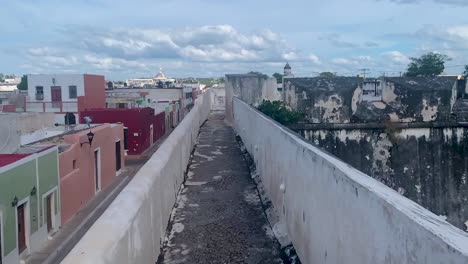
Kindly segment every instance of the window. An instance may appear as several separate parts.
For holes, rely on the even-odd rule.
[[[116,168],[116,172],[119,172],[121,169],[121,142],[120,140],[116,142],[115,145]]]
[[[123,131],[124,133],[124,150],[128,150],[128,128],[126,127],[125,126]]]
[[[72,163],[73,169],[76,169],[77,168],[76,164],[77,166],[76,161],[77,160],[73,160]]]
[[[69,86],[69,98],[72,99],[76,99],[77,97],[77,87],[73,85],[74,86]]]
[[[35,93],[36,100],[44,100],[44,91],[43,86],[36,86],[36,95]]]
[[[369,102],[374,102],[381,101],[382,99],[382,93],[383,85],[381,82],[377,81],[367,81],[369,82],[364,82],[362,86],[362,92],[363,98],[362,96],[362,101]]]

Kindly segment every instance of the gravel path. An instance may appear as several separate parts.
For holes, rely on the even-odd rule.
[[[281,263],[279,245],[274,238],[263,212],[256,188],[235,138],[234,130],[225,124],[223,114],[212,113],[201,129],[184,188],[180,192],[177,203],[173,212],[165,247],[158,263],[245,263],[266,264]]]

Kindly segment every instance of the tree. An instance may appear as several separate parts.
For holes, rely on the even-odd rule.
[[[0,75],[0,82],[4,82],[4,76],[1,72]]]
[[[300,121],[304,118],[303,114],[295,111],[289,110],[282,101],[273,101],[263,100],[262,104],[260,104],[257,108],[266,115],[270,117],[283,125],[289,125],[294,124]]]
[[[113,89],[114,87],[114,85],[112,81],[109,81],[107,84],[107,88],[109,89]]]
[[[468,77],[468,65],[465,65],[465,69],[463,73],[464,78],[467,79]]]
[[[272,75],[275,79],[276,77],[277,83],[282,83],[283,75],[279,73],[275,73]]]
[[[28,75],[24,75],[21,77],[21,81],[17,86],[17,88],[20,90],[26,90],[28,89],[27,76]]]
[[[124,87],[127,87],[128,86],[127,82],[124,82]]]
[[[447,55],[431,52],[421,56],[420,58],[410,58],[411,62],[408,66],[407,73],[406,71],[405,76],[411,77],[420,76],[435,76],[440,74],[444,72],[445,66],[445,62],[452,60]]]
[[[336,74],[331,72],[321,72],[319,75],[319,77],[330,78],[336,77]]]

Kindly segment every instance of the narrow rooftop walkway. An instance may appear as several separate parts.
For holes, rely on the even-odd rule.
[[[158,263],[257,263],[281,263],[279,245],[274,238],[263,211],[255,184],[251,178],[248,167],[243,157],[239,146],[236,141],[233,129],[224,123],[224,113],[213,112],[206,123],[202,127],[189,169],[187,180],[179,195],[168,230],[168,239]]]

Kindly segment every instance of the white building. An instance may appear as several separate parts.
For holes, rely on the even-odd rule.
[[[81,74],[38,74],[36,75],[28,75],[28,93],[26,105],[26,111],[33,112],[53,112],[57,114],[57,123],[64,123],[64,115],[67,113],[74,113],[77,119],[78,112],[87,108],[105,108],[105,81],[104,76],[99,75]]]
[[[162,69],[160,69],[160,70],[154,77],[150,78],[146,78],[128,79],[127,82],[128,86],[132,87],[147,88],[155,87],[160,88],[165,88],[174,87],[176,82],[176,80],[172,78],[168,78],[162,71]]]

